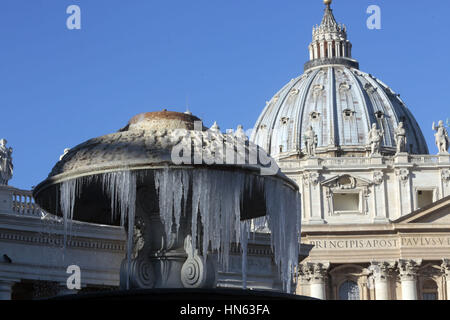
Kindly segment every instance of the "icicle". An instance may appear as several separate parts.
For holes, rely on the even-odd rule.
[[[60,204],[63,218],[64,226],[64,253],[67,246],[67,239],[69,232],[68,228],[71,223],[73,219],[73,214],[76,196],[77,187],[77,183],[76,179],[72,179],[74,180],[70,180],[62,182],[60,186]]]
[[[256,231],[269,227],[271,234],[271,244],[275,262],[279,270],[284,290],[291,292],[292,276],[297,267],[299,250],[300,228],[299,196],[297,191],[290,188],[283,181],[270,177],[260,177],[233,171],[202,169],[166,169],[154,170],[154,180],[159,199],[160,214],[168,242],[171,238],[173,230],[178,233],[182,213],[187,214],[186,209],[191,205],[191,219],[192,249],[194,253],[199,243],[201,254],[205,260],[209,249],[218,253],[218,259],[223,271],[228,271],[231,244],[241,245],[243,255],[242,266],[243,287],[246,288],[247,253],[249,230]],[[67,244],[68,227],[73,218],[75,201],[83,186],[96,181],[101,182],[104,191],[111,200],[111,219],[116,220],[120,211],[120,221],[122,226],[128,221],[127,270],[130,266],[134,231],[137,174],[130,171],[120,171],[66,181],[60,184],[60,197],[59,201],[64,221],[64,249]],[[241,223],[241,210],[244,194],[263,191],[267,216],[249,222]],[[192,196],[188,198],[191,190]],[[197,225],[200,220],[201,226]]]
[[[249,225],[248,221],[245,221],[241,223],[241,237],[242,259],[242,287],[245,291],[247,288],[247,255],[248,249],[249,229]]]
[[[114,220],[117,216],[117,209],[120,208],[120,224],[124,226],[126,220],[128,224],[127,247],[127,280],[126,287],[129,288],[129,276],[128,276],[131,263],[131,256],[133,248],[134,225],[135,219],[136,195],[136,174],[131,171],[122,171],[118,172],[104,173],[101,178],[103,189],[111,199],[111,210],[112,214],[111,218]]]
[[[293,273],[296,269],[298,262],[299,249],[300,229],[299,197],[297,192],[287,187],[282,182],[269,179],[266,182],[265,191],[266,205],[268,213],[268,224],[271,231],[271,243],[274,253],[275,262],[279,269],[284,290],[290,294]]]
[[[155,171],[155,184],[159,197],[160,215],[167,237],[169,237],[174,223],[177,231],[179,227],[182,206],[186,215],[187,201],[191,201],[191,224],[192,246],[193,254],[197,248],[205,260],[209,249],[218,253],[218,259],[223,271],[227,272],[229,265],[229,255],[232,242],[237,245],[241,243],[244,248],[248,246],[248,229],[250,225],[246,222],[246,232],[241,225],[241,208],[244,195],[256,190],[260,192],[264,191],[267,216],[252,221],[252,230],[271,229],[271,244],[274,254],[274,260],[279,270],[284,290],[291,292],[292,272],[296,269],[299,250],[300,220],[298,192],[285,185],[283,181],[278,180],[268,177],[257,177],[238,172],[232,173],[220,170],[198,169],[163,169]],[[192,197],[188,199],[190,185],[192,185]],[[243,261],[243,272],[247,269],[245,259]]]

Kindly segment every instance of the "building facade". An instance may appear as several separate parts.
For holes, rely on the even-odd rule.
[[[450,215],[449,199],[450,193],[450,157],[448,153],[449,137],[443,122],[434,126],[439,155],[430,155],[422,132],[410,110],[393,90],[373,75],[360,71],[358,61],[352,58],[352,45],[347,38],[347,28],[337,23],[331,8],[331,1],[325,1],[326,6],[322,24],[313,28],[313,40],[309,47],[310,59],[305,65],[304,75],[292,80],[271,99],[257,121],[251,139],[269,152],[277,161],[282,171],[299,184],[302,202],[302,242],[314,245],[309,257],[300,267],[298,293],[323,299],[366,300],[403,299],[449,299],[450,281],[448,270],[450,254]]]

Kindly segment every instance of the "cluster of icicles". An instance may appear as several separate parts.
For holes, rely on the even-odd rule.
[[[172,169],[167,168],[154,170],[154,180],[159,201],[160,217],[168,238],[174,229],[178,232],[182,215],[191,214],[192,250],[197,250],[205,258],[209,250],[216,252],[223,270],[228,270],[229,256],[232,243],[241,245],[243,255],[242,259],[243,287],[246,288],[247,246],[251,230],[267,225],[271,232],[271,243],[276,265],[277,265],[285,292],[291,292],[291,285],[298,262],[300,233],[300,213],[298,192],[285,185],[281,180],[244,173],[205,169]],[[118,171],[65,181],[60,184],[60,203],[67,237],[68,224],[73,218],[74,203],[82,190],[82,186],[91,183],[93,178],[101,182],[105,193],[111,198],[111,210],[113,219],[117,218],[119,214],[122,227],[128,221],[127,259],[130,264],[133,243],[133,229],[135,216],[136,188],[137,181],[146,173],[141,171]],[[268,215],[251,221],[241,221],[241,210],[244,194],[252,192],[252,188],[264,190],[266,211]],[[191,213],[184,212],[187,207],[193,208]],[[197,245],[197,239],[201,239],[201,243]],[[188,207],[186,201],[192,201]],[[201,227],[197,224],[201,220]],[[192,196],[188,197],[190,191]]]

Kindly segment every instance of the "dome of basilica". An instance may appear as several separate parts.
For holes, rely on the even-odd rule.
[[[373,123],[383,132],[381,147],[381,153],[385,155],[396,154],[395,131],[401,122],[406,130],[406,151],[412,154],[428,154],[428,148],[420,128],[415,119],[398,94],[381,81],[370,74],[360,71],[358,61],[352,59],[352,45],[348,39],[346,26],[337,24],[328,1],[326,5],[325,12],[321,25],[313,28],[313,40],[309,47],[310,59],[305,65],[304,74],[292,80],[277,93],[267,104],[255,125],[251,140],[266,150],[273,157],[298,157],[306,154],[305,135],[311,127],[317,138],[316,155],[321,156],[364,156],[370,152],[368,137]]]

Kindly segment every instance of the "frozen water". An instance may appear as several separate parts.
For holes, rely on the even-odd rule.
[[[272,233],[271,241],[276,263],[279,269],[284,288],[287,292],[291,292],[292,275],[297,266],[299,250],[300,227],[299,197],[297,192],[289,187],[283,182],[269,177],[263,178],[238,172],[233,172],[205,169],[190,170],[186,169],[163,169],[155,172],[155,184],[159,192],[160,214],[166,231],[172,230],[172,224],[174,220],[178,231],[181,212],[180,203],[181,187],[184,191],[184,200],[186,204],[188,188],[192,186],[192,207],[191,224],[192,246],[193,253],[197,248],[205,259],[209,250],[218,252],[218,258],[223,270],[227,272],[229,265],[229,255],[231,244],[242,242],[243,254],[243,272],[246,272],[246,250],[248,238],[248,223],[242,228],[241,221],[241,210],[244,194],[251,192],[252,188],[263,190],[267,213],[266,217],[256,219],[251,223],[257,228],[268,227]],[[246,287],[245,275],[242,276]]]
[[[64,250],[67,245],[67,237],[69,233],[68,230],[69,225],[73,219],[73,214],[76,196],[76,190],[77,180],[69,180],[61,183],[60,190],[60,204],[63,218],[64,226]]]
[[[248,221],[245,221],[241,222],[241,238],[242,260],[242,286],[244,290],[247,289],[247,258],[248,248],[249,232],[250,230]]]
[[[136,174],[131,171],[114,172],[106,173],[96,177],[97,180],[100,179],[102,183],[104,191],[111,199],[111,207],[112,219],[116,218],[120,211],[120,222],[123,227],[127,218],[128,228],[127,251],[127,269],[130,267],[133,242],[133,231],[135,216],[136,190]],[[87,185],[92,182],[93,177],[84,177],[62,182],[60,186],[60,203],[64,224],[64,248],[66,248],[68,231],[68,225],[73,219],[73,215],[76,199],[81,193],[83,186]],[[127,280],[127,288],[129,288],[128,278]]]
[[[267,211],[267,218],[268,226],[271,231],[271,237],[272,247],[274,252],[275,262],[278,266],[284,288],[286,292],[291,292],[292,276],[296,269],[298,264],[299,247],[300,239],[300,201],[299,194],[295,192],[281,182],[268,178],[265,183],[265,196]]]
[[[197,249],[205,260],[209,251],[216,252],[223,271],[228,271],[231,243],[240,244],[243,251],[242,269],[243,273],[243,286],[246,287],[247,249],[250,225],[254,229],[269,228],[271,233],[271,244],[276,262],[283,284],[284,290],[291,292],[292,274],[296,269],[298,261],[300,233],[300,213],[298,192],[289,187],[283,181],[270,177],[262,177],[235,171],[214,170],[201,168],[187,169],[164,168],[153,171],[155,186],[159,200],[160,216],[166,235],[166,243],[169,243],[174,233],[178,235],[182,215],[187,215],[187,208],[191,206],[191,229],[193,254]],[[102,183],[104,192],[110,197],[112,219],[119,217],[122,227],[128,222],[127,265],[130,266],[133,241],[133,229],[135,217],[136,189],[137,174],[131,170],[107,173],[93,177],[75,179],[63,182],[60,187],[60,201],[65,229],[65,244],[67,236],[68,224],[73,218],[74,205],[83,185],[90,184],[93,178]],[[267,216],[248,223],[241,223],[241,211],[245,194],[249,194],[254,190],[264,190],[264,199]]]

